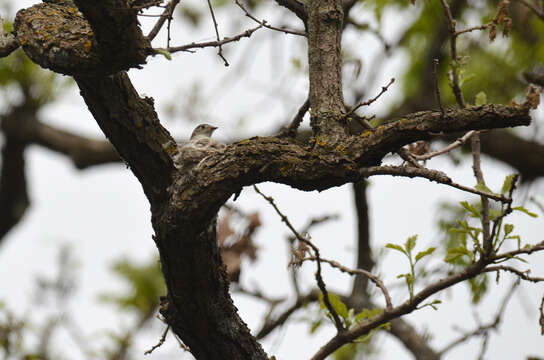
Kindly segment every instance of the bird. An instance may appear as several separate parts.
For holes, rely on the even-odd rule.
[[[202,159],[213,153],[223,151],[226,147],[226,145],[216,140],[211,138],[214,131],[218,128],[208,124],[200,124],[194,129],[188,142],[181,146],[178,155],[174,160],[176,165],[188,173],[197,165],[199,164]]]

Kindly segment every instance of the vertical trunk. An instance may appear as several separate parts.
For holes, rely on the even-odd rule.
[[[345,126],[341,123],[345,109],[343,100],[341,70],[342,66],[341,51],[341,42],[343,18],[343,8],[340,0],[309,0],[307,4],[308,19],[307,24],[310,92],[311,124],[315,134],[319,136],[318,143],[333,145],[346,136]]]

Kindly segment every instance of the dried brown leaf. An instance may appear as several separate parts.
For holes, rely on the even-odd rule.
[[[541,87],[536,87],[532,85],[531,85],[527,88],[526,93],[526,99],[523,105],[529,107],[533,109],[536,109],[540,103],[540,95],[542,91]]]
[[[498,24],[503,24],[503,23],[508,16],[508,9],[509,1],[507,0],[503,0],[499,5],[499,7],[497,15],[495,19],[495,22]]]
[[[232,218],[232,212],[229,210],[223,217],[220,221],[217,228],[217,237],[219,246],[222,247],[230,236],[234,234],[234,231],[231,226],[230,222]]]
[[[497,26],[495,24],[491,24],[489,28],[490,29],[489,34],[489,39],[491,42],[495,40],[497,32]]]

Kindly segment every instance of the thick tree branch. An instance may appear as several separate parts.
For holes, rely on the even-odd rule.
[[[140,67],[152,50],[149,42],[142,34],[136,16],[137,10],[129,8],[126,2],[121,0],[91,1],[80,0],[75,2],[85,17],[80,14],[70,1],[65,4],[43,3],[19,11],[14,22],[15,36],[27,55],[39,65],[59,73],[71,75],[112,74],[119,71]]]
[[[370,225],[368,203],[366,194],[368,185],[367,181],[361,181],[353,184],[353,189],[355,205],[357,217],[357,261],[356,265],[358,269],[362,269],[371,272],[375,264],[372,258],[372,250],[370,244]],[[366,277],[360,276],[354,278],[353,286],[351,296],[354,302],[360,302],[367,297],[367,290],[368,278]]]
[[[308,16],[307,11],[304,5],[304,3],[297,0],[275,0],[279,5],[286,8],[290,10],[305,23],[306,23],[307,17]]]
[[[515,132],[503,130],[487,132],[481,134],[481,140],[482,152],[515,168],[522,176],[522,181],[529,181],[544,176],[544,145],[538,142],[524,139],[515,134]]]
[[[10,133],[10,137],[29,144],[38,144],[50,150],[64,154],[70,159],[77,168],[82,169],[92,166],[122,161],[117,152],[110,142],[106,140],[102,140],[92,139],[74,134],[40,122],[35,116],[29,121],[25,122],[24,126],[15,126]]]
[[[440,112],[420,112],[379,127],[373,132],[347,138],[334,149],[318,146],[307,148],[287,139],[272,137],[263,138],[257,137],[230,145],[225,152],[212,155],[195,170],[195,179],[176,179],[176,201],[192,203],[192,223],[207,219],[211,219],[224,201],[243,186],[266,181],[272,181],[289,185],[302,190],[321,190],[362,179],[358,168],[379,164],[384,156],[404,145],[420,140],[432,138],[432,134],[455,132],[476,129],[526,125],[530,122],[527,108],[496,105],[488,105],[472,108],[447,111],[444,121]]]
[[[81,94],[99,126],[113,144],[119,154],[129,165],[134,173],[141,183],[146,194],[152,205],[157,205],[156,201],[165,200],[167,196],[166,190],[171,183],[170,175],[174,168],[171,156],[176,150],[176,145],[167,130],[163,128],[160,124],[153,106],[153,98],[141,98],[133,87],[126,73],[119,73],[115,75],[104,77],[76,77],[76,81],[81,90]]]
[[[92,28],[93,35],[97,42],[99,51],[103,62],[110,68],[121,70],[127,70],[134,67],[138,68],[146,62],[146,57],[152,53],[150,42],[142,33],[137,17],[138,9],[132,9],[128,1],[122,0],[104,0],[100,1],[88,0],[74,0],[74,2]],[[109,72],[109,68],[104,71]]]
[[[0,191],[0,243],[4,237],[23,217],[30,203],[26,185],[24,151],[27,144],[19,139],[15,136],[11,136],[11,133],[34,116],[34,112],[22,107],[2,117],[0,125],[4,133],[4,143],[1,152]]]

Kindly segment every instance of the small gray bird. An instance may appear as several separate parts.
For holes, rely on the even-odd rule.
[[[193,131],[189,141],[181,147],[179,156],[175,160],[176,164],[188,171],[192,170],[199,162],[207,156],[215,152],[222,151],[226,148],[226,145],[216,140],[211,138],[212,133],[218,128],[208,124],[199,124]]]

